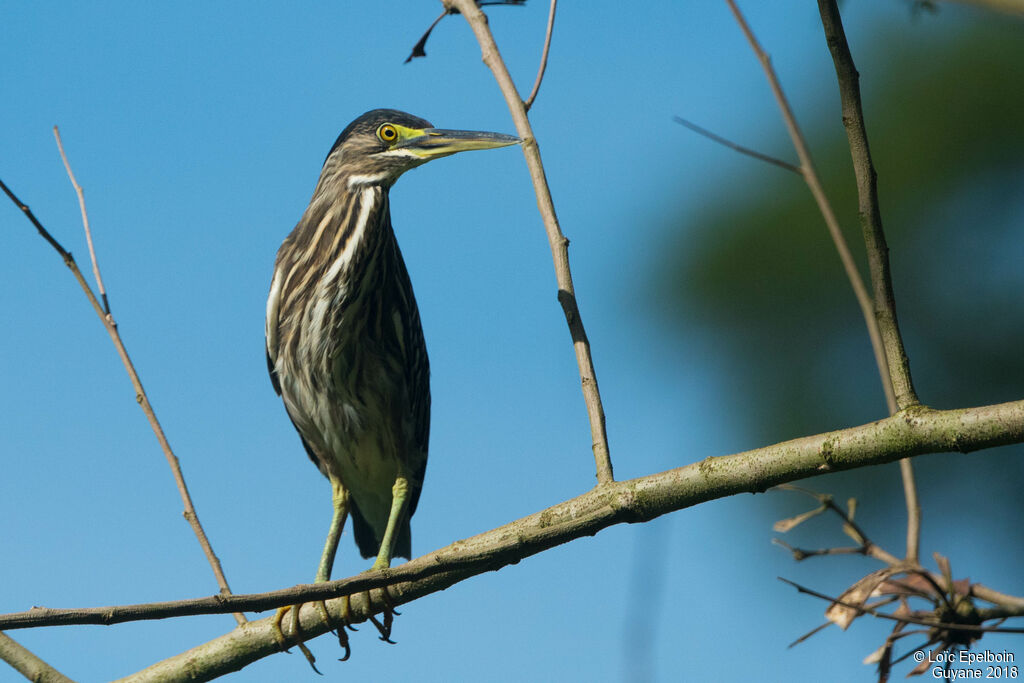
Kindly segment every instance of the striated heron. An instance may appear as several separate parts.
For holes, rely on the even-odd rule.
[[[355,541],[363,557],[376,557],[373,570],[388,567],[393,556],[411,558],[410,519],[417,507],[427,460],[430,412],[429,365],[419,314],[409,277],[392,228],[388,191],[401,174],[430,160],[469,150],[497,148],[520,142],[516,137],[495,133],[437,129],[424,120],[396,110],[380,109],[364,113],[343,130],[326,158],[314,194],[300,221],[278,250],[267,307],[266,346],[269,373],[308,454],[332,485],[333,516],[315,581],[329,581],[337,546],[347,515],[351,513]]]

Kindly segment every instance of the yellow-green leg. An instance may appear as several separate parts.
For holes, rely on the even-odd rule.
[[[341,534],[347,518],[349,503],[349,492],[340,481],[331,477],[333,514],[332,520],[315,580],[316,583],[329,581]]]
[[[316,583],[329,581],[341,534],[347,518],[349,503],[349,493],[340,480],[331,476],[333,510],[331,523],[321,559],[315,579]],[[288,648],[281,629],[281,624],[287,613],[292,612],[292,633],[297,634],[300,628],[299,619],[300,604],[279,608],[272,623],[275,639],[284,651]],[[300,640],[298,646],[315,671],[314,656]],[[331,624],[325,603],[321,600],[316,603],[317,608],[325,622]]]
[[[407,477],[403,474],[399,474],[396,478],[392,492],[392,503],[386,528],[377,557],[372,567],[373,570],[388,568],[393,554],[393,549],[396,541],[399,526],[404,520],[404,515],[408,500],[409,486]]]
[[[405,514],[408,505],[409,487],[408,477],[402,472],[396,478],[392,491],[392,503],[386,528],[377,557],[370,571],[389,568],[400,526],[404,522]],[[370,612],[367,616],[380,633],[382,640],[392,643],[390,639],[392,617],[395,613],[392,608],[388,599],[387,587],[382,588],[385,607],[383,623],[378,622]],[[369,591],[365,591],[368,609],[372,610],[372,598]]]

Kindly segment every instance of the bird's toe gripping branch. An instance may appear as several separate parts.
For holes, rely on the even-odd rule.
[[[380,635],[380,640],[392,644],[396,644],[391,638],[394,616],[400,616],[400,613],[395,610],[388,592],[388,587],[384,586],[381,590],[381,600],[383,608],[380,621],[372,613],[371,597],[369,591],[366,592],[368,609],[368,618],[378,631]]]
[[[315,663],[315,657],[309,649],[301,639],[301,632],[300,610],[304,602],[296,605],[281,607],[277,611],[271,625],[274,637],[282,651],[289,652],[288,640],[285,636],[282,627],[285,617],[291,612],[290,630],[294,643],[300,650],[314,671],[321,674]],[[316,601],[314,605],[328,627],[338,637],[339,645],[345,653],[338,661],[347,661],[351,655],[351,647],[347,630],[358,631],[351,623],[351,607],[350,596],[346,595],[343,599],[342,615],[340,620],[333,619],[324,601]],[[386,616],[384,624],[390,634],[391,619]],[[378,629],[383,628],[378,625]]]
[[[289,611],[292,615],[291,624],[291,632],[296,644],[313,670],[318,674],[322,674],[315,664],[315,657],[309,649],[301,639],[300,613],[303,602],[299,604],[278,608],[271,625],[272,631],[276,641],[283,652],[289,652],[287,642],[282,629],[282,622]]]

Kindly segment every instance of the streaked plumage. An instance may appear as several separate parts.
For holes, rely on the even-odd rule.
[[[341,133],[325,162],[309,206],[278,252],[267,308],[267,359],[271,378],[308,453],[321,472],[349,494],[343,501],[335,500],[335,518],[351,509],[355,539],[363,557],[377,556],[375,567],[386,566],[392,556],[411,556],[410,518],[417,507],[427,460],[430,413],[429,364],[418,311],[409,276],[391,226],[388,191],[402,172],[432,159],[468,149],[482,149],[513,144],[517,139],[496,134],[436,130],[425,120],[393,110],[373,110],[355,120]],[[337,539],[329,537],[317,580],[328,579]],[[390,518],[394,526],[393,548],[381,547]]]

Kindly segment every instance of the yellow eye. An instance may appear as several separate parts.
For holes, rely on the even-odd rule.
[[[377,131],[377,135],[379,139],[386,143],[391,143],[396,141],[398,137],[398,130],[391,124],[382,124]]]

